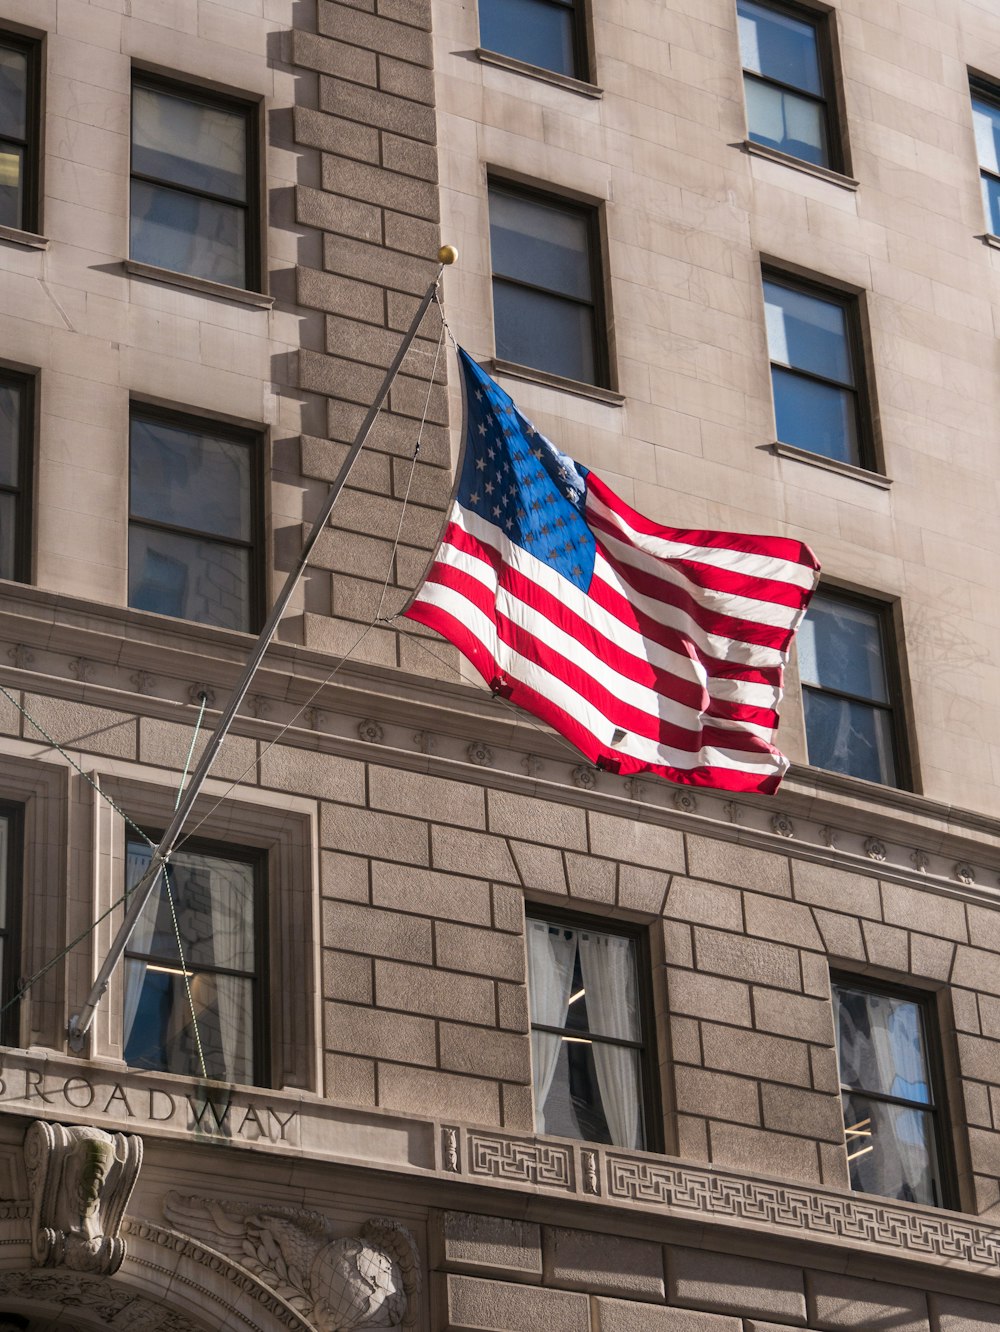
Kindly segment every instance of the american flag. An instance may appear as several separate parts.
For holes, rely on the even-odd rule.
[[[505,391],[460,350],[466,397],[466,442],[455,499],[431,567],[404,614],[438,632],[461,650],[493,690],[548,723],[598,767],[621,774],[650,772],[673,782],[738,791],[774,792],[789,764],[773,743],[784,668],[792,638],[818,579],[819,565],[808,547],[792,538],[664,528],[631,509],[596,476],[538,433]]]

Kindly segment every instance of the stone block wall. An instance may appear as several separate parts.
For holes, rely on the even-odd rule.
[[[322,316],[322,342],[299,351],[299,388],[327,400],[326,440],[307,434],[301,440],[301,469],[319,496],[339,468],[423,295],[438,270],[439,218],[435,99],[430,40],[431,0],[319,0],[313,27],[300,26],[290,34],[293,65],[301,72],[293,133],[302,157],[294,202],[297,223],[322,234],[321,244],[305,248],[296,272],[298,304]],[[438,536],[452,484],[448,430],[447,357],[437,308],[430,308],[406,360],[312,562],[304,632],[305,645],[337,653],[351,650],[374,615],[395,613],[419,579]],[[371,629],[352,654],[360,659],[434,675],[454,673],[455,652],[414,625],[403,636],[381,625]]]
[[[444,1211],[431,1214],[432,1298],[436,1304],[434,1325],[450,1332],[534,1332],[543,1327],[564,1332],[774,1332],[791,1327],[806,1327],[812,1332],[982,1332],[1000,1327],[1000,1305],[950,1292],[923,1288],[923,1273],[892,1282],[870,1279],[802,1263],[775,1262],[736,1252],[721,1252],[622,1234],[597,1233],[496,1216]]]

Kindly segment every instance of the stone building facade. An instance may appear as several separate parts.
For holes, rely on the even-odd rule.
[[[403,1326],[473,1332],[778,1332],[976,1332],[1000,1326],[1000,718],[995,336],[1000,304],[990,120],[1000,77],[1000,12],[971,0],[804,5],[726,0],[525,0],[514,23],[498,1],[320,0],[0,0],[0,523],[0,833],[3,839],[0,1328],[300,1329]],[[450,496],[462,408],[453,360],[432,307],[199,803],[181,877],[187,958],[150,930],[115,975],[82,1050],[66,1037],[111,941],[144,839],[168,822],[202,710],[211,726],[427,285],[442,238],[461,252],[441,283],[450,328],[546,433],[654,520],[679,526],[779,533],[808,541],[823,563],[828,628],[844,631],[840,662],[881,662],[884,691],[829,686],[821,638],[789,668],[780,739],[793,767],[776,797],[730,794],[599,772],[478,684],[450,647],[415,625],[390,622],[424,570]],[[498,331],[512,276],[498,264],[505,206],[526,217],[523,252],[561,226],[586,241],[592,365],[578,376],[514,353]],[[599,1027],[544,1020],[530,924],[561,940],[616,939],[632,960],[639,1037]],[[567,1073],[565,1043],[619,1049],[637,1137],[598,1060]],[[813,433],[832,395],[858,415],[848,455]],[[177,1014],[185,986],[202,996],[208,1077]],[[535,22],[574,38],[564,64],[523,46]],[[908,1056],[878,1043],[890,1012],[910,1015]],[[773,76],[765,37],[773,28],[799,52]],[[563,316],[565,291],[522,280]],[[848,347],[849,374],[808,358]],[[846,731],[816,721],[835,695]],[[224,920],[205,883],[237,895]],[[823,334],[795,362],[803,324]],[[852,1002],[871,1024],[847,1040]]]

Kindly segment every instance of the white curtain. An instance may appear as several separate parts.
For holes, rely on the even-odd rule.
[[[871,994],[868,1000],[873,1054],[878,1072],[878,1087],[891,1094],[915,1101],[927,1100],[928,1090],[919,1011],[913,1004]],[[887,1107],[884,1112],[895,1131],[889,1139],[873,1140],[885,1184],[890,1195],[928,1202],[932,1196],[932,1186],[928,1177],[929,1147],[925,1134],[927,1119],[921,1111]]]
[[[532,1022],[555,1027],[565,1026],[572,986],[576,948],[576,933],[559,928],[551,928],[547,922],[529,920],[527,933],[531,1011]],[[553,1080],[562,1046],[562,1037],[549,1032],[531,1031],[537,1132],[546,1132],[544,1108]]]
[[[123,1048],[127,1046],[137,1015],[146,975],[146,962],[129,958],[126,968],[123,1035]],[[161,881],[159,881],[135,927],[129,943],[130,950],[145,954],[149,953],[153,938]],[[148,868],[151,860],[151,851],[147,848],[137,848],[128,852],[126,859],[126,883],[129,890],[134,887]]]
[[[253,920],[253,892],[251,871],[245,866],[224,862],[218,865],[208,864],[212,938],[215,961],[230,966],[253,965],[245,956],[248,947],[252,958]],[[250,981],[219,975],[215,979],[222,1059],[225,1079],[233,1081],[252,1081],[252,1009]],[[202,1026],[201,1035],[204,1042],[205,1032]],[[247,913],[250,921],[243,920]]]
[[[579,939],[581,966],[591,1033],[636,1040],[635,981],[631,942],[628,938],[580,932]],[[613,1143],[626,1148],[641,1148],[641,1120],[635,1050],[595,1040],[592,1047],[603,1107]]]

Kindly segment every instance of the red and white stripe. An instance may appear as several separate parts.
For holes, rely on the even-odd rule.
[[[584,514],[598,544],[592,585],[585,592],[506,537],[501,529],[455,502],[433,566],[405,614],[442,634],[471,660],[488,684],[559,731],[592,762],[623,774],[650,771],[675,782],[732,790],[773,792],[789,765],[773,744],[784,664],[791,641],[818,578],[818,564],[806,545],[786,538],[663,528],[637,514],[590,472]]]

